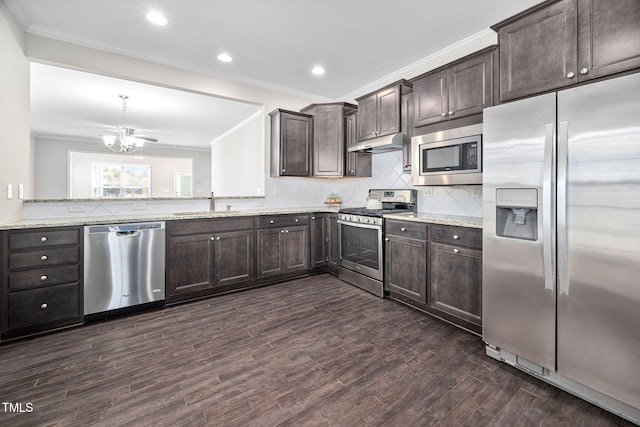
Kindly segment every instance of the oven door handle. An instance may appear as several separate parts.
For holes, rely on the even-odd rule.
[[[373,224],[359,223],[349,222],[341,220],[337,220],[338,224],[360,228],[376,229],[381,230],[382,226],[377,224]]]

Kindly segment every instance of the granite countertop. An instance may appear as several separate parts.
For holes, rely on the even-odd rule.
[[[482,218],[480,217],[461,216],[418,212],[419,213],[407,213],[385,214],[384,217],[390,219],[395,219],[409,221],[437,224],[457,226],[482,229]]]
[[[0,230],[23,229],[47,227],[75,226],[105,224],[159,221],[166,221],[192,219],[220,218],[265,215],[288,214],[321,213],[325,212],[330,213],[338,213],[338,207],[319,206],[321,207],[299,208],[271,208],[235,211],[217,211],[211,212],[207,211],[189,212],[163,213],[125,216],[123,215],[103,217],[74,217],[43,219],[25,219],[18,221],[0,224]]]

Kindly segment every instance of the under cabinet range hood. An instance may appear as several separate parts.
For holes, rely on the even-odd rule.
[[[393,151],[402,150],[404,137],[402,131],[397,133],[383,136],[358,142],[348,147],[348,152],[359,151],[364,151],[374,153],[383,153]]]

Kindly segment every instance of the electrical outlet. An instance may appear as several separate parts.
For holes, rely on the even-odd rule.
[[[18,199],[23,199],[24,197],[24,188],[23,184],[19,184],[18,187]]]
[[[7,188],[6,186],[7,191],[6,195],[7,199],[8,200],[12,199],[13,193],[12,184],[7,184]]]
[[[138,202],[133,204],[133,209],[136,210],[146,210],[146,204],[141,202]]]
[[[479,198],[480,196],[480,192],[481,186],[477,185],[472,185],[474,186],[469,186],[468,191],[471,196],[475,198]]]
[[[85,206],[82,204],[70,204],[68,207],[68,211],[71,213],[81,213],[85,211]]]

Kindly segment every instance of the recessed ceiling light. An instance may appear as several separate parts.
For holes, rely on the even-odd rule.
[[[312,69],[312,73],[315,75],[321,75],[325,73],[325,69],[324,68],[320,66],[317,66]]]
[[[167,25],[168,21],[167,18],[158,12],[154,11],[147,13],[146,17],[150,22],[156,25],[163,26]]]
[[[230,62],[232,61],[232,57],[226,53],[222,53],[217,56],[217,59],[222,62]]]

